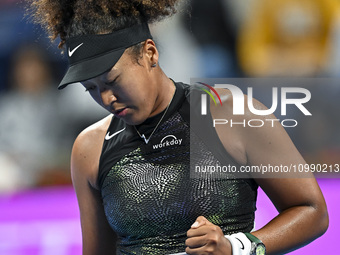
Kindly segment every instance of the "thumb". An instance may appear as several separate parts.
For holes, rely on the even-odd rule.
[[[205,225],[208,220],[203,216],[199,216],[196,220],[191,226],[191,228],[199,228],[201,226]]]

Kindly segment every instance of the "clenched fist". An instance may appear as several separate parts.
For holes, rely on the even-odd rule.
[[[231,255],[232,251],[230,242],[225,238],[221,228],[215,225],[210,222],[203,216],[199,216],[191,227],[187,232],[187,239],[185,243],[187,247],[185,251],[187,254],[194,255]]]

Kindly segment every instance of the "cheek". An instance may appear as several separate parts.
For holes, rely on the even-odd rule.
[[[153,96],[152,91],[148,90],[148,88],[146,87],[142,87],[142,86],[137,90],[135,90],[135,96],[138,101],[142,104],[146,106],[150,104],[151,104]]]
[[[144,84],[143,80],[136,78],[132,78],[132,77],[124,84],[123,88],[124,92],[122,91],[123,92],[122,96],[127,97],[133,102],[137,104],[144,104],[148,102],[149,97],[149,93],[148,89]]]

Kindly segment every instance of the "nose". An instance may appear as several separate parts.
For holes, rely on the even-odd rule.
[[[102,90],[101,95],[103,105],[108,106],[108,107],[112,105],[111,104],[117,100],[117,99],[112,90],[108,89],[107,89],[103,91]]]

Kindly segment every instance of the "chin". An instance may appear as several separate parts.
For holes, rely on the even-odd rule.
[[[123,120],[126,124],[131,125],[138,125],[143,123],[146,119],[146,118],[141,119],[137,118],[139,119],[129,118],[123,118]]]

